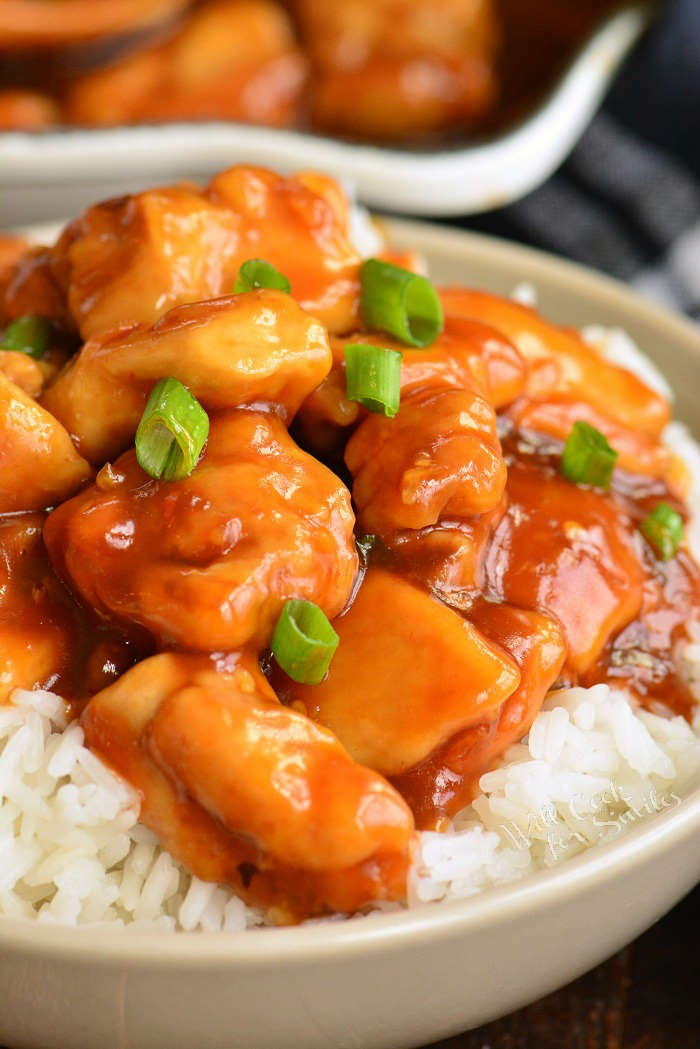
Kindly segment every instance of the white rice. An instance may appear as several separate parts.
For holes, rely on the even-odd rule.
[[[700,703],[692,728],[681,718],[664,719],[642,710],[623,691],[602,684],[550,693],[527,738],[507,751],[500,766],[480,778],[481,794],[456,819],[449,833],[422,832],[409,879],[409,906],[471,895],[562,862],[590,847],[612,841],[636,822],[675,805],[700,778]],[[239,932],[264,924],[263,914],[239,900],[229,888],[199,881],[161,848],[153,834],[138,823],[139,796],[84,747],[82,730],[76,722],[66,727],[64,701],[49,692],[15,690],[11,705],[0,707],[0,915],[82,927],[105,923],[116,927]],[[668,446],[688,463],[694,482],[689,501],[695,518],[686,535],[693,553],[700,560],[700,449],[683,425],[672,422],[664,435]],[[654,387],[666,393],[665,381],[623,333],[588,328],[585,336],[611,358],[640,374]],[[675,652],[678,665],[700,701],[700,629],[690,626],[688,639]],[[532,289],[523,286],[517,297],[533,301]]]
[[[83,746],[83,735],[78,723],[65,726],[63,701],[50,693],[15,691],[12,705],[0,709],[0,915],[57,924],[88,926],[105,923],[124,927],[235,932],[264,924],[261,913],[246,905],[227,888],[199,881],[159,846],[154,835],[138,823],[139,797]],[[481,795],[455,819],[453,833],[422,832],[409,881],[409,907],[444,898],[464,897],[561,862],[588,847],[615,839],[630,824],[677,803],[700,775],[700,722],[695,733],[682,718],[664,719],[633,707],[623,693],[602,684],[552,693],[533,724],[527,741],[510,748],[501,767],[481,777]],[[700,682],[700,662],[695,660],[696,679]]]

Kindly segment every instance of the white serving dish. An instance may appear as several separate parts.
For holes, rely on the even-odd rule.
[[[592,849],[560,867],[462,901],[370,918],[240,934],[168,934],[117,930],[75,930],[0,919],[0,1044],[20,1049],[398,1049],[422,1045],[500,1016],[570,981],[639,935],[691,889],[700,875],[700,787],[678,805],[640,823],[609,845]],[[662,369],[677,392],[677,414],[691,424],[698,423],[696,392],[700,383],[700,335],[694,325],[645,302],[621,285],[570,263],[509,243],[413,223],[388,223],[391,242],[423,251],[438,283],[466,283],[508,293],[523,278],[535,284],[543,313],[573,325],[595,322],[623,326]]]
[[[607,19],[585,43],[548,97],[523,123],[489,141],[460,148],[421,152],[353,144],[314,134],[220,122],[169,124],[99,130],[67,130],[36,133],[17,132],[0,134],[0,228],[76,212],[92,201],[135,189],[154,180],[167,181],[183,177],[200,179],[234,162],[258,163],[282,170],[305,168],[322,170],[353,182],[360,200],[373,207],[419,215],[453,215],[487,211],[521,197],[546,179],[566,157],[593,115],[620,64],[651,19],[656,4],[636,0]]]

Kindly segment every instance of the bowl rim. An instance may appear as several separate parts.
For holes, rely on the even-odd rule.
[[[412,909],[341,921],[330,920],[283,928],[261,928],[238,933],[212,932],[180,933],[101,926],[67,927],[0,916],[0,949],[109,967],[126,963],[132,968],[176,968],[185,963],[190,967],[260,968],[287,961],[309,964],[371,952],[384,953],[410,943],[428,943],[481,928],[510,922],[529,910],[562,903],[583,892],[600,888],[646,864],[655,856],[700,833],[700,784],[671,808],[641,819],[612,841],[592,847],[554,867],[462,899],[428,904]],[[521,278],[537,284],[538,274],[554,283],[572,280],[580,291],[637,312],[642,323],[664,328],[670,339],[680,341],[700,358],[700,328],[692,322],[645,300],[614,279],[548,253],[497,238],[414,221],[386,219],[389,236],[399,241],[418,243],[419,249],[457,255],[478,253],[508,268],[522,269]],[[44,223],[23,231],[49,233],[57,227]]]
[[[650,861],[653,857],[700,833],[700,786],[669,809],[644,818],[612,842],[594,846],[555,867],[463,899],[425,904],[414,909],[343,920],[320,921],[292,927],[254,929],[236,933],[216,932],[179,933],[100,926],[71,927],[0,917],[0,950],[20,950],[24,954],[111,967],[126,963],[134,969],[192,967],[263,968],[288,961],[310,964],[372,953],[385,953],[410,945],[433,943],[454,935],[465,936],[482,927],[506,924],[535,909],[563,904],[584,892],[601,889]]]

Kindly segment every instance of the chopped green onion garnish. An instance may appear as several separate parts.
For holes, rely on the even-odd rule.
[[[322,610],[312,602],[300,599],[290,599],[285,604],[278,620],[271,643],[271,650],[280,667],[294,680],[300,683],[316,685],[323,680],[339,642],[339,638]]]
[[[348,399],[360,402],[370,411],[392,417],[397,413],[400,401],[400,378],[402,354],[397,351],[360,343],[351,343],[346,345],[344,351],[346,366],[346,387]]]
[[[25,315],[11,322],[5,330],[1,345],[2,350],[10,350],[23,353],[37,359],[42,357],[49,343],[51,332],[51,324],[46,318],[38,315]]]
[[[194,470],[208,436],[209,420],[205,411],[184,385],[174,378],[165,378],[158,381],[153,387],[137,430],[135,440],[136,456],[140,465],[151,477],[168,481],[181,479],[187,476]]]
[[[278,270],[274,266],[262,259],[252,258],[243,263],[240,268],[234,287],[234,293],[248,292],[262,288],[276,289],[287,293],[291,292],[291,285],[288,279]]]
[[[642,533],[653,548],[660,559],[664,561],[670,560],[677,552],[683,537],[683,520],[679,513],[666,503],[661,502],[646,516],[639,526]]]
[[[371,257],[363,263],[361,270],[361,310],[363,321],[368,328],[389,333],[406,344],[416,347],[425,347],[433,343],[443,329],[443,312],[441,303],[435,288],[427,278],[387,262]]]
[[[609,487],[614,467],[618,454],[609,444],[604,435],[594,427],[583,421],[576,421],[572,428],[565,445],[560,464],[562,475],[572,482],[592,485],[605,489]]]

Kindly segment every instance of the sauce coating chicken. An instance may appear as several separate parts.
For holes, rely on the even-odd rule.
[[[297,447],[276,415],[239,410],[219,416],[212,425],[206,453],[196,470],[185,480],[168,483],[150,479],[130,451],[116,461],[109,475],[51,513],[45,528],[45,541],[54,562],[87,602],[101,612],[144,627],[162,644],[206,651],[228,651],[252,642],[266,646],[285,600],[292,598],[312,599],[330,618],[342,610],[349,596],[357,566],[349,492],[329,470]]]
[[[327,678],[319,686],[293,686],[288,697],[304,704],[308,714],[333,730],[356,759],[392,777],[423,762],[430,753],[472,722],[492,718],[519,685],[520,677],[517,666],[495,647],[468,621],[411,584],[383,570],[370,567],[349,611],[336,622],[341,641]]]
[[[158,833],[162,841],[201,878],[231,883],[245,899],[274,909],[276,921],[287,922],[329,910],[353,911],[377,899],[399,899],[403,896],[413,825],[412,814],[399,795],[382,777],[354,762],[332,734],[279,703],[252,656],[241,655],[218,658],[163,654],[138,665],[113,686],[93,697],[82,718],[87,743],[143,793],[142,819]]]
[[[90,208],[66,228],[50,256],[50,274],[61,289],[69,320],[84,340],[126,324],[152,325],[172,307],[232,293],[240,265],[250,258],[260,257],[282,269],[290,269],[292,293],[299,304],[333,331],[346,332],[356,323],[360,257],[350,240],[348,200],[328,179],[312,175],[286,178],[256,167],[235,167],[216,176],[204,192],[185,187],[167,187],[109,201]],[[30,276],[19,273],[12,285],[16,297]]]
[[[83,701],[93,692],[110,683],[138,659],[150,654],[150,647],[145,638],[132,632],[130,636],[108,624],[100,622],[85,609],[77,605],[52,569],[42,538],[45,515],[40,513],[20,513],[0,517],[0,704],[7,701],[13,689],[51,688],[70,701]]]
[[[90,466],[78,453],[64,427],[20,387],[0,371],[0,431],[2,438],[0,445],[0,514],[11,511],[44,509],[72,495],[91,474]]]
[[[455,126],[472,127],[492,107],[496,94],[494,60],[498,42],[498,21],[492,0],[437,0],[430,4],[396,0],[348,0],[337,6],[313,0],[296,0],[302,35],[308,47],[312,65],[311,105],[312,119],[317,127],[360,138],[399,139]]]
[[[68,123],[96,126],[178,119],[201,119],[214,118],[283,126],[298,122],[307,63],[297,44],[286,11],[272,0],[215,0],[196,9],[176,37],[156,47],[139,52],[98,71],[78,79],[67,91],[64,104]]]
[[[350,241],[348,203],[338,185],[318,174],[289,178],[243,166],[218,175],[206,189],[165,188],[94,206],[45,250],[7,243],[0,276],[4,348],[0,350],[0,703],[17,687],[58,689],[81,719],[89,746],[141,792],[143,822],[198,877],[228,883],[278,923],[404,899],[415,828],[443,829],[476,796],[480,779],[528,730],[551,688],[610,680],[655,713],[692,715],[696,703],[678,656],[700,618],[700,573],[683,538],[688,477],[662,442],[669,404],[632,374],[606,361],[583,339],[509,300],[469,289],[444,290],[431,343],[421,349],[367,326],[367,269]],[[385,254],[372,271],[415,286],[416,273],[390,268],[413,260]],[[261,287],[233,294],[242,263],[257,261]],[[364,370],[351,376],[344,351],[359,344]]]
[[[208,410],[220,410],[270,399],[291,419],[305,396],[323,380],[330,367],[331,355],[324,327],[314,318],[300,309],[288,294],[266,289],[245,294],[184,305],[167,312],[152,328],[121,330],[89,340],[44,395],[42,403],[67,427],[84,455],[97,464],[122,452],[132,440],[154,382],[163,375],[171,375],[185,384]],[[99,404],[104,406],[104,412],[94,411]]]

